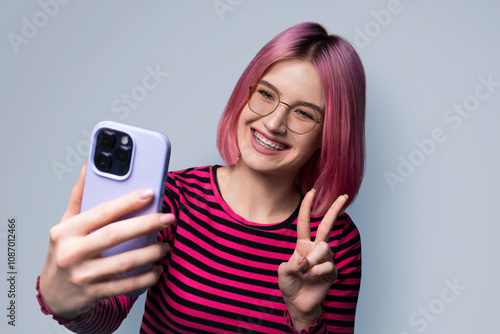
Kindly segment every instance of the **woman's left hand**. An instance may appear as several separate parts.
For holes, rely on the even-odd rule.
[[[314,189],[307,193],[302,202],[297,221],[297,242],[295,250],[288,262],[283,262],[280,266],[278,271],[280,288],[294,327],[298,330],[305,329],[315,322],[322,312],[321,304],[338,274],[337,269],[333,261],[331,250],[327,242],[331,231],[338,215],[347,200],[347,195],[339,196],[329,209],[318,227],[314,242],[311,241],[310,224],[310,213],[315,193]]]

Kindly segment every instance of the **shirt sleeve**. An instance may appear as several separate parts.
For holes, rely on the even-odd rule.
[[[348,215],[343,214],[342,233],[337,237],[333,237],[330,243],[332,250],[333,260],[338,270],[338,276],[332,285],[324,302],[325,319],[327,325],[328,333],[354,333],[354,322],[361,280],[361,240],[359,232],[356,226]]]
[[[165,187],[163,200],[162,213],[172,213],[175,217],[179,217],[179,210],[180,194],[182,189],[177,181],[176,177],[174,173],[169,173]],[[173,241],[177,226],[177,220],[170,227],[158,233],[158,242],[168,242],[172,246]],[[160,263],[155,263],[156,265]]]
[[[43,313],[47,315],[52,315],[53,319],[73,332],[81,334],[101,334],[112,333],[118,328],[129,312],[137,298],[133,298],[125,296],[112,297],[102,300],[86,313],[75,319],[69,320],[54,316],[41,297],[39,287],[40,277],[38,277],[36,284],[37,295],[36,297]]]

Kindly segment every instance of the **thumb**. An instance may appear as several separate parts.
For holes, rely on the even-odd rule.
[[[85,176],[87,165],[86,163],[82,166],[78,180],[71,192],[69,200],[68,205],[64,214],[61,221],[68,219],[80,213],[82,197],[84,185]]]

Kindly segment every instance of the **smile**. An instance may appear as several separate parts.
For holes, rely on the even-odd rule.
[[[258,144],[268,149],[275,151],[282,151],[287,149],[288,147],[286,145],[272,141],[263,136],[263,135],[252,129],[252,133],[253,137]]]

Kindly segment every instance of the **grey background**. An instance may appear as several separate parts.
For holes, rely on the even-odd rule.
[[[81,165],[88,142],[85,136],[99,120],[110,119],[165,132],[173,144],[171,170],[222,162],[215,147],[216,124],[238,77],[256,52],[275,35],[294,24],[305,21],[316,21],[355,44],[364,63],[367,77],[367,172],[358,198],[348,211],[361,231],[363,246],[363,277],[357,315],[356,333],[410,334],[417,333],[493,333],[497,327],[497,312],[500,308],[497,260],[500,248],[495,237],[499,232],[497,209],[500,158],[498,152],[500,87],[498,2],[401,0],[365,1],[263,1],[234,0],[206,1],[68,1],[44,16],[40,4],[54,1],[1,1],[0,5],[0,86],[0,222],[0,277],[7,276],[7,217],[18,217],[17,327],[7,325],[7,280],[0,279],[0,332],[5,333],[66,333],[65,329],[40,312],[35,297],[34,283],[44,263],[50,227],[59,221]],[[148,66],[169,74],[127,114],[112,104],[124,94],[139,91]],[[385,173],[397,173],[401,158],[415,161],[414,171],[391,188]],[[118,333],[137,333],[140,325],[143,299],[139,300]],[[15,34],[21,36],[26,20],[40,24],[37,32],[16,47],[8,39]],[[442,130],[441,141],[422,154],[415,141],[427,141],[436,127]],[[451,122],[448,108],[469,102],[470,115]],[[481,78],[497,82],[496,86],[478,88],[484,100],[472,99]],[[57,176],[53,165],[67,167],[67,173]],[[215,3],[225,4],[225,11],[216,11]],[[459,284],[454,291],[447,286]]]

